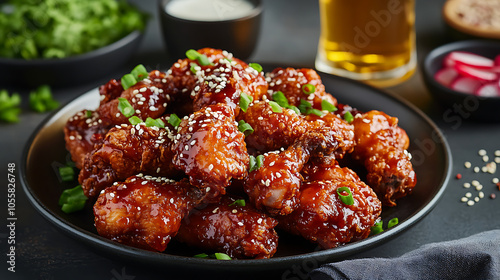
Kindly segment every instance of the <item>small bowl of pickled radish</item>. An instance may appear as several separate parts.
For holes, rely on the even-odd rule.
[[[169,58],[173,60],[185,57],[185,52],[190,49],[198,49],[206,47],[210,47],[225,50],[231,53],[236,57],[243,59],[250,57],[255,48],[259,37],[262,8],[261,0],[158,0],[158,6],[162,33]]]
[[[425,58],[422,70],[425,83],[431,93],[445,108],[443,119],[452,123],[459,123],[463,120],[469,119],[487,122],[500,122],[500,42],[481,40],[473,40],[469,41],[459,41],[440,46],[429,53]]]

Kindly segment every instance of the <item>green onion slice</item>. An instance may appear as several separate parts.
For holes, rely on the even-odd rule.
[[[281,106],[277,103],[273,101],[269,101],[269,103],[273,112],[278,113],[282,113],[283,111]]]
[[[67,189],[63,191],[61,195],[59,200],[59,204],[61,207],[62,211],[66,213],[70,213],[78,211],[84,208],[87,197],[85,196],[82,188],[81,185],[79,185],[71,189]]]
[[[92,116],[92,114],[93,112],[89,110],[86,110],[85,112],[86,118],[91,118]]]
[[[313,108],[309,109],[306,111],[306,115],[312,114],[316,115],[320,117],[321,117],[325,114],[323,112],[317,109],[311,109]]]
[[[191,60],[196,60],[200,54],[201,53],[199,53],[195,50],[194,49],[190,49],[185,53],[187,58]]]
[[[130,124],[135,125],[136,125],[143,122],[143,120],[136,116],[133,116],[128,119],[130,123]]]
[[[228,205],[230,206],[245,206],[246,204],[245,200],[243,199],[237,199],[239,200],[236,200],[232,203]]]
[[[132,106],[127,99],[120,97],[118,99],[118,108],[121,113],[126,117],[131,117],[135,112],[134,108]]]
[[[209,255],[205,253],[201,253],[196,255],[195,255],[192,257],[199,258],[209,258]]]
[[[286,108],[290,106],[288,101],[285,95],[280,91],[278,91],[273,94],[272,99],[282,107]]]
[[[231,260],[231,257],[224,253],[215,253],[214,255],[217,260]]]
[[[326,100],[322,100],[321,105],[322,110],[324,111],[333,112],[338,110],[337,107],[328,101]]]
[[[306,84],[302,86],[302,89],[303,93],[307,94],[308,95],[314,93],[316,89],[314,85],[310,84]]]
[[[171,114],[169,118],[168,123],[175,127],[179,126],[181,122],[181,119],[175,114]]]
[[[144,66],[145,65],[139,64],[131,71],[131,73],[137,81],[140,81],[148,77],[149,73]]]
[[[261,71],[262,73],[263,68],[260,64],[256,63],[250,63],[249,66],[256,70],[256,71],[260,73]]]
[[[126,90],[131,87],[137,83],[137,81],[133,74],[128,73],[130,74],[125,74],[121,79],[121,83],[124,90]]]
[[[348,111],[344,113],[344,120],[349,123],[351,123],[354,119],[353,114],[352,116],[351,112]]]
[[[379,221],[375,223],[375,225],[371,227],[370,236],[373,235],[379,234],[380,233],[384,231],[383,228],[383,222],[384,221],[380,220]]]
[[[245,93],[241,93],[240,97],[239,104],[240,107],[243,112],[246,112],[250,104],[253,100],[253,97],[248,95]]]
[[[35,91],[30,92],[29,99],[30,108],[35,111],[41,113],[55,109],[59,106],[59,102],[53,99],[50,87],[46,85],[39,86]]]
[[[354,204],[354,200],[351,192],[349,188],[347,187],[341,187],[337,189],[337,193],[341,201],[346,205],[352,205]],[[348,193],[346,194],[348,195],[343,195],[344,192]]]
[[[75,173],[73,168],[69,166],[65,166],[63,167],[59,167],[59,174],[62,181],[65,182],[73,181]]]
[[[312,108],[312,104],[305,100],[301,99],[300,102],[299,106],[298,107],[299,111],[303,114],[306,114],[308,110],[308,109]]]
[[[238,123],[238,130],[243,133],[244,133],[245,136],[247,136],[254,132],[254,130],[251,125],[245,122],[244,120],[240,120]]]
[[[399,223],[399,221],[397,217],[394,218],[390,220],[389,219],[388,225],[388,229],[391,228]]]
[[[251,156],[250,155],[249,168],[249,172],[251,172],[257,170],[263,165],[264,157],[263,155],[258,155],[257,157]]]
[[[193,49],[191,49],[186,52],[186,57],[189,59],[193,60],[197,60],[200,65],[204,66],[208,65],[212,65],[212,64],[206,55],[202,54],[201,54],[197,51]]]
[[[160,119],[154,119],[150,117],[148,117],[145,122],[146,126],[149,127],[153,127],[153,126],[157,127],[164,128],[164,122]]]

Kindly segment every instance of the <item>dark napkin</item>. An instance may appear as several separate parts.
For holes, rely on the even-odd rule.
[[[457,280],[464,279],[500,279],[500,230],[492,230],[461,239],[451,241],[427,244],[415,250],[396,258],[372,258],[349,260],[328,264],[312,271],[309,276],[311,280],[364,279],[382,279],[386,280],[397,279],[438,279],[442,280],[449,279]]]

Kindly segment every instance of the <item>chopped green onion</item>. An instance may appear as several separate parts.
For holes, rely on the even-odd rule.
[[[134,109],[127,99],[120,97],[118,99],[118,108],[121,113],[126,117],[131,117],[133,114],[134,116],[135,111]]]
[[[253,97],[248,95],[245,93],[241,93],[240,97],[239,104],[240,107],[243,112],[246,112],[250,104],[253,100]]]
[[[398,222],[399,222],[397,217],[394,218],[390,220],[389,220],[388,225],[387,229],[388,227],[388,229],[393,227],[394,226],[398,224]]]
[[[351,192],[349,188],[347,187],[341,187],[337,189],[337,193],[341,201],[346,205],[352,205],[354,204],[354,200]],[[346,191],[347,195],[343,195],[342,193]]]
[[[289,106],[289,109],[293,110],[296,114],[300,114],[300,110],[295,106]]]
[[[217,260],[231,260],[231,257],[226,254],[222,253],[215,253],[214,255]]]
[[[302,86],[302,89],[303,93],[307,94],[308,95],[314,93],[316,89],[314,85],[310,84],[306,84]]]
[[[344,113],[344,120],[349,123],[351,123],[354,119],[353,114],[352,116],[351,112],[348,111]]]
[[[375,223],[375,225],[371,227],[370,236],[373,235],[379,234],[380,233],[384,231],[383,228],[383,222],[384,221],[380,220],[379,221]]]
[[[237,199],[239,200],[236,200],[232,203],[228,205],[230,206],[245,206],[246,204],[245,200],[243,199]]]
[[[306,114],[309,109],[312,108],[312,104],[305,100],[301,99],[300,103],[298,107],[299,110],[302,114]]]
[[[132,74],[128,73],[130,74],[125,74],[121,79],[121,83],[124,90],[126,90],[136,84],[137,82],[136,78]]]
[[[198,258],[209,258],[209,255],[205,253],[201,253],[201,254],[194,255],[193,257]]]
[[[146,126],[149,127],[156,126],[154,127],[164,128],[165,126],[164,122],[160,119],[153,119],[150,117],[148,117],[145,122]]]
[[[93,112],[89,110],[86,110],[85,112],[86,118],[91,118],[92,116],[92,114]]]
[[[259,155],[256,157],[250,156],[249,167],[249,172],[251,172],[257,170],[263,165],[264,157],[263,155]]]
[[[190,71],[194,74],[198,73],[197,72],[197,69],[195,68],[199,67],[198,65],[194,63],[190,63]]]
[[[312,114],[316,115],[320,117],[321,117],[325,114],[323,112],[317,109],[315,109],[311,108],[312,109],[308,109],[306,112],[307,115]]]
[[[175,114],[171,114],[169,118],[168,123],[175,127],[179,126],[181,122],[181,119]]]
[[[50,87],[46,85],[39,86],[35,91],[30,92],[29,98],[30,108],[35,111],[41,113],[48,111],[54,110],[59,106],[59,102],[53,99]]]
[[[59,201],[59,205],[62,206],[62,211],[66,213],[71,213],[80,210],[84,208],[87,197],[85,196],[82,188],[80,184],[74,188],[64,190],[61,195]]]
[[[149,73],[144,66],[145,65],[139,64],[131,71],[131,73],[137,81],[140,81],[148,77]]]
[[[212,64],[206,55],[200,53],[193,49],[191,49],[186,52],[186,57],[191,60],[197,60],[200,65],[204,66],[208,65],[212,65]]]
[[[65,166],[63,167],[59,167],[59,173],[60,177],[63,182],[73,181],[75,173],[73,168],[69,166]]]
[[[262,72],[263,69],[261,65],[257,63],[250,63],[249,66],[254,69],[258,72],[260,72],[258,73]]]
[[[254,130],[251,125],[245,122],[244,120],[240,120],[238,123],[238,130],[243,133],[244,133],[245,136],[247,136],[254,132]]]
[[[0,120],[7,122],[11,122],[11,123],[20,121],[18,115],[20,114],[21,110],[19,107],[21,100],[19,93],[14,93],[9,97],[7,90],[0,90]]]
[[[290,106],[288,101],[285,95],[281,91],[277,91],[277,92],[273,94],[272,99],[282,107],[286,108]]]
[[[269,103],[273,112],[278,113],[282,113],[283,111],[281,106],[277,103],[273,101],[269,101]]]
[[[322,100],[321,105],[322,110],[324,111],[333,112],[338,110],[335,105],[334,105],[328,101],[326,100]]]
[[[136,116],[133,116],[128,119],[130,123],[130,124],[135,125],[136,125],[143,122],[143,120]]]
[[[196,50],[192,49],[190,49],[185,53],[187,58],[191,60],[195,60],[199,57],[200,53],[199,54]]]

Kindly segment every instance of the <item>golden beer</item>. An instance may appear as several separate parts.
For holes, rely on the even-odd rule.
[[[405,80],[414,72],[416,65],[415,34],[414,24],[415,20],[414,0],[319,0],[320,7],[321,33],[316,61],[316,68],[320,71],[343,76],[381,86],[389,86]]]

